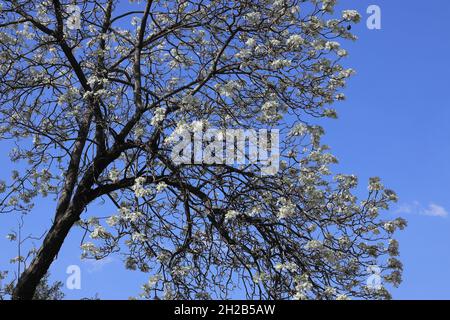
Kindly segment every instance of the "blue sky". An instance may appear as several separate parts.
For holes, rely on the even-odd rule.
[[[450,70],[450,62],[448,55],[450,48],[448,18],[450,14],[450,1],[436,0],[427,2],[398,0],[354,1],[341,1],[341,7],[355,7],[363,14],[370,3],[378,5],[382,11],[382,30],[368,30],[365,26],[365,18],[355,30],[360,39],[347,47],[350,53],[347,63],[358,72],[349,82],[346,90],[347,100],[336,107],[339,112],[339,120],[326,124],[327,133],[325,139],[340,160],[339,170],[358,175],[362,184],[372,175],[380,175],[386,184],[400,195],[399,205],[389,214],[404,216],[408,221],[410,226],[398,235],[400,245],[401,259],[404,264],[403,285],[392,291],[395,299],[450,299],[450,217],[443,216],[450,208],[450,142],[450,100],[447,75]]]
[[[404,264],[403,284],[392,291],[394,299],[450,299],[450,218],[447,213],[450,209],[450,161],[450,99],[447,76],[450,70],[450,33],[448,21],[450,14],[450,1],[444,0],[424,1],[388,0],[341,0],[339,8],[356,8],[363,14],[362,22],[353,29],[360,39],[356,42],[344,45],[350,54],[345,63],[358,71],[345,90],[347,100],[335,106],[339,113],[339,120],[325,122],[326,135],[325,141],[341,161],[335,171],[358,174],[362,185],[361,194],[365,191],[364,186],[370,176],[379,175],[388,187],[393,189],[401,196],[398,205],[387,215],[402,216],[408,220],[410,226],[397,236],[400,243],[401,259]],[[116,256],[101,262],[81,262],[79,249],[80,231],[71,232],[51,270],[53,279],[65,281],[67,266],[73,264],[80,265],[82,272],[82,290],[65,290],[67,298],[93,297],[97,292],[101,298],[119,299],[139,294],[140,286],[148,277],[137,272],[126,271],[120,258]],[[38,204],[33,216],[27,218],[27,232],[36,229],[44,230],[49,227],[54,205],[49,201]],[[368,30],[365,25],[366,9],[370,4],[379,5],[382,11],[382,30]],[[15,255],[13,245],[2,236],[0,240],[0,266],[5,266],[10,258]],[[16,224],[14,217],[0,216],[3,233]],[[4,169],[13,168],[5,158]],[[0,150],[7,150],[3,143]]]

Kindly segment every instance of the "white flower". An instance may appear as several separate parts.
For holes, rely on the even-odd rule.
[[[400,270],[402,270],[403,266],[403,264],[397,259],[392,257],[388,259],[388,264],[389,268]]]
[[[33,141],[32,141],[35,146],[40,144],[41,142],[41,137],[38,135],[33,135]]]
[[[238,212],[234,210],[231,210],[227,211],[227,212],[225,216],[225,221],[227,221],[231,220],[235,218],[239,215],[239,212]]]
[[[293,299],[294,297],[294,300],[305,300],[307,299],[307,295],[303,292],[298,292],[294,295]]]
[[[291,61],[286,59],[279,59],[272,61],[270,64],[272,68],[276,69],[280,69],[285,67],[289,67],[291,65]]]
[[[304,39],[299,35],[295,34],[296,35],[291,35],[288,39],[286,43],[288,47],[296,49],[304,43]]]
[[[91,75],[87,80],[87,83],[92,86],[96,86],[94,85],[99,84],[103,81],[100,79],[95,75]],[[61,97],[59,98],[67,98],[63,96]]]
[[[166,187],[167,189],[167,184],[164,182],[159,182],[156,187],[156,191],[159,193],[163,191]]]
[[[254,275],[253,276],[253,281],[254,283],[258,283],[263,282],[269,279],[269,277],[266,273],[262,272],[263,273],[257,273]]]
[[[307,299],[307,292],[312,289],[312,284],[306,274],[304,274],[300,276],[300,277],[297,281],[297,283],[295,287],[296,291],[296,293],[293,298],[299,300],[303,300]]]
[[[105,229],[103,226],[96,226],[92,232],[91,232],[90,236],[92,239],[105,238],[109,238],[110,236],[110,235]]]
[[[276,47],[281,45],[281,41],[277,39],[270,39],[269,42],[271,46]]]
[[[307,226],[307,230],[310,232],[314,232],[317,228],[316,224],[310,223],[312,224],[310,224]]]
[[[112,227],[117,225],[119,223],[120,219],[120,217],[116,215],[114,215],[110,216],[110,217],[106,219],[106,223],[110,226]]]
[[[15,234],[9,233],[11,234],[9,234],[5,237],[10,241],[15,241],[16,239],[17,238]]]
[[[279,104],[277,101],[268,101],[263,104],[261,109],[266,117],[268,117],[279,114],[278,113],[278,110]]]
[[[24,257],[22,256],[17,256],[15,257],[11,259],[10,258],[10,263],[15,264],[13,263],[22,262],[24,261]]]
[[[398,201],[398,197],[396,193],[393,190],[387,189],[384,191],[384,195],[390,200],[396,202]]]
[[[218,88],[219,93],[224,96],[226,97],[230,97],[232,96],[242,88],[242,86],[239,82],[234,80],[231,80],[220,86]]]
[[[295,214],[296,206],[295,204],[294,204],[290,201],[283,198],[284,199],[280,199],[280,203],[282,203],[282,205],[279,209],[278,216],[279,219],[283,219],[291,217]]]
[[[336,297],[336,300],[350,300],[347,295],[343,294],[339,295]]]
[[[99,223],[99,219],[96,217],[89,217],[87,221],[86,222],[88,225],[93,226],[97,226]]]
[[[337,93],[339,94],[336,94],[335,99],[339,101],[341,101],[345,100],[345,94],[341,93]]]
[[[204,124],[206,128],[205,121],[200,120],[196,120],[191,123],[190,127],[193,132],[198,132],[203,131],[203,130]]]
[[[346,21],[351,21],[357,23],[360,21],[361,17],[359,13],[355,10],[344,10],[342,13],[342,18]]]
[[[368,190],[371,191],[378,191],[384,189],[384,187],[381,183],[381,181],[379,177],[373,177],[369,179],[369,185]]]
[[[280,263],[277,263],[274,268],[279,271],[283,269],[284,267],[284,265]]]
[[[335,41],[327,41],[325,44],[325,48],[328,50],[336,50],[340,48],[340,43]]]
[[[139,177],[135,179],[135,183],[132,187],[132,189],[134,192],[136,197],[139,198],[149,195],[151,192],[151,191],[143,187],[144,182],[145,184],[146,178],[144,177]]]
[[[97,252],[97,248],[95,246],[92,242],[85,242],[80,246],[84,253],[85,254],[89,252],[93,253]]]
[[[324,294],[328,296],[332,296],[336,295],[336,288],[331,287],[327,286],[325,289],[324,293],[326,293]]]
[[[132,235],[132,240],[135,242],[145,242],[146,238],[146,235],[143,234],[138,232],[134,232]]]
[[[346,50],[344,49],[339,49],[337,52],[337,54],[341,57],[347,56],[348,54]]]
[[[332,12],[335,5],[336,4],[336,0],[323,0],[322,6],[322,10],[329,12]]]
[[[133,131],[134,135],[136,139],[140,139],[145,133],[145,129],[141,126],[136,126]]]
[[[339,77],[345,78],[349,78],[351,76],[355,74],[355,70],[350,68],[345,70],[344,70],[339,73]]]
[[[136,270],[137,264],[136,260],[134,258],[130,257],[128,257],[125,263],[125,265],[126,269],[131,270]]]
[[[157,274],[152,276],[151,276],[148,281],[148,286],[151,288],[155,286],[158,282],[159,281],[162,279],[162,275],[161,274]]]
[[[151,124],[153,126],[157,126],[160,122],[164,120],[165,118],[166,109],[162,107],[158,107],[154,112],[153,119],[152,117]]]
[[[323,245],[321,241],[317,240],[311,240],[305,245],[305,249],[309,250],[313,250],[322,248]]]
[[[162,263],[167,263],[169,260],[171,256],[171,253],[167,251],[163,251],[159,253],[157,257],[158,261],[160,261]]]
[[[254,206],[247,214],[248,216],[253,217],[261,213],[262,209],[261,207],[257,205],[258,206]]]
[[[335,119],[337,118],[337,114],[336,110],[332,109],[326,109],[323,111],[323,115],[326,117]]]
[[[132,212],[131,210],[125,207],[123,207],[119,209],[119,210],[121,218],[122,218],[126,221],[135,222],[143,215],[141,212],[137,211]]]
[[[297,124],[291,129],[290,134],[292,136],[302,136],[306,134],[308,130],[308,127],[304,124]]]
[[[246,44],[247,47],[251,47],[251,48],[255,46],[256,44],[256,43],[255,39],[251,38],[248,38],[245,44]]]
[[[20,201],[16,198],[18,197],[11,197],[8,202],[8,205],[12,206],[16,206],[19,202]]]
[[[258,12],[252,12],[245,15],[245,19],[251,24],[258,24],[261,20],[261,14]]]
[[[131,24],[134,26],[138,25],[140,21],[140,19],[138,18],[139,17],[133,16],[131,20]]]
[[[258,45],[257,47],[256,45],[255,52],[257,54],[266,54],[267,52],[267,48],[263,45]]]
[[[79,6],[75,5],[72,5],[68,6],[67,10],[70,14],[68,18],[67,17],[66,25],[68,29],[72,30],[76,30],[81,29],[81,10]]]
[[[120,172],[114,168],[110,170],[108,174],[109,180],[110,178],[112,182],[117,182],[119,180],[119,176]]]
[[[394,239],[390,239],[389,241],[388,252],[390,256],[398,256],[399,254],[399,245],[398,241]]]
[[[182,98],[181,103],[183,104],[183,108],[186,109],[190,109],[196,107],[198,107],[200,104],[199,100],[195,97],[191,95],[187,95]]]
[[[186,66],[188,67],[193,65],[193,60],[186,55],[179,52],[177,49],[174,48],[170,50],[170,56],[174,59],[169,63],[169,67],[172,69],[176,68],[180,66]]]
[[[119,211],[120,215],[124,217],[128,215],[130,213],[130,209],[126,207],[122,206],[124,207],[120,207],[118,211]]]
[[[171,134],[164,139],[164,144],[167,145],[171,144],[172,143],[177,142],[180,137],[189,136],[189,126],[185,123],[181,122],[179,123],[178,123],[176,128],[175,128]]]

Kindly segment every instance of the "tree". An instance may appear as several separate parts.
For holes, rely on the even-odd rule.
[[[48,284],[48,280],[49,274],[46,274],[41,280],[39,284],[36,288],[33,298],[35,300],[61,300],[64,298],[64,294],[61,290],[62,286],[63,288],[63,283],[60,281],[55,282],[51,285]]]
[[[33,260],[22,274],[14,290],[14,299],[30,299],[55,258],[70,230],[77,225],[88,230],[93,241],[82,243],[83,257],[99,259],[119,251],[126,255],[126,267],[149,273],[150,280],[144,287],[143,296],[149,298],[220,298],[232,296],[236,290],[243,290],[248,298],[307,298],[330,299],[350,297],[374,298],[390,296],[385,288],[375,290],[365,285],[373,263],[378,266],[384,279],[396,285],[400,282],[402,265],[396,258],[398,245],[391,235],[406,224],[402,219],[386,221],[378,214],[397,198],[393,191],[385,189],[378,178],[370,179],[368,196],[360,202],[354,194],[358,179],[352,175],[332,175],[328,166],[338,161],[319,140],[324,131],[314,119],[337,116],[329,106],[333,101],[345,99],[341,90],[353,70],[344,68],[340,63],[347,53],[336,40],[355,39],[346,26],[361,19],[353,9],[334,14],[335,0],[187,1],[151,1],[124,5],[112,0],[86,1],[59,1],[12,0],[3,2],[0,17],[0,117],[2,138],[16,141],[10,160],[26,162],[26,169],[13,171],[12,181],[1,184],[6,195],[0,205],[3,211],[33,211],[33,202],[50,194],[57,197],[54,220]],[[261,174],[262,163],[250,162],[239,166],[228,163],[176,162],[171,152],[181,132],[206,133],[206,128],[227,129],[278,129],[282,138],[279,148],[280,168],[271,174]],[[89,218],[83,214],[95,199],[103,199],[117,207],[117,214],[106,213]],[[275,138],[268,138],[266,145],[275,146]],[[240,143],[233,136],[232,145]]]
[[[63,285],[62,281],[57,281],[49,285],[49,278],[50,274],[48,272],[40,281],[36,288],[35,292],[32,299],[35,300],[62,300],[65,296],[61,289],[62,289]],[[4,287],[0,286],[0,300],[6,300],[7,296],[11,296],[14,288],[14,281],[5,286]],[[0,272],[0,280],[6,279],[6,274]]]

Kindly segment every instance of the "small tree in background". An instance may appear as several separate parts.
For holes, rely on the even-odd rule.
[[[35,300],[62,300],[65,295],[62,290],[64,284],[60,281],[57,281],[49,285],[49,276],[48,272],[41,280],[36,288],[34,295],[32,299]],[[14,282],[4,286],[0,286],[0,300],[4,300],[11,296],[13,292],[14,286]],[[0,276],[0,280],[4,280],[6,278],[6,274],[2,273]]]

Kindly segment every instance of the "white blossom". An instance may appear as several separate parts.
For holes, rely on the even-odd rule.
[[[310,250],[314,250],[321,249],[323,246],[322,242],[318,240],[311,240],[305,245],[305,249]]]
[[[158,124],[165,119],[166,109],[162,107],[159,107],[155,109],[153,117],[151,121],[151,125],[154,126],[160,125]]]
[[[288,47],[296,49],[300,47],[303,43],[304,45],[304,40],[301,35],[295,34],[290,36],[286,43]]]
[[[7,235],[6,238],[10,241],[15,241],[17,238],[15,234],[11,233]]]
[[[228,210],[225,216],[225,221],[227,221],[235,219],[239,214],[240,213],[234,210]]]
[[[117,182],[119,179],[120,171],[118,171],[118,170],[114,168],[110,170],[108,174],[109,180],[110,178],[112,182]]]
[[[197,98],[189,94],[183,97],[181,103],[183,104],[183,108],[188,109],[190,109],[195,108],[200,106],[200,102]]]
[[[110,217],[106,219],[106,223],[110,226],[112,227],[117,225],[120,221],[120,217],[116,215],[114,215],[110,216]]]
[[[355,10],[346,10],[342,11],[342,18],[346,21],[351,21],[357,23],[360,21],[361,17],[359,13]]]
[[[246,44],[247,47],[253,48],[256,44],[256,40],[253,38],[248,38],[245,44]]]
[[[285,199],[281,199],[281,207],[279,208],[278,217],[280,219],[284,219],[292,217],[295,213],[296,209],[296,205],[290,201]]]
[[[134,232],[132,235],[132,240],[137,242],[141,242],[141,243],[146,241],[147,238],[146,235],[139,232]]]
[[[388,251],[389,255],[394,256],[398,256],[399,254],[399,246],[398,241],[394,239],[390,239],[389,242]]]
[[[279,69],[291,66],[291,61],[286,59],[277,59],[273,61],[270,64],[273,69]]]
[[[308,131],[308,127],[306,125],[299,123],[301,124],[297,124],[291,129],[290,134],[290,135],[295,136],[301,136],[305,135]]]
[[[150,194],[151,194],[151,190],[145,188],[144,185],[146,178],[144,177],[139,177],[135,179],[135,182],[133,186],[132,187],[133,192],[134,190],[135,195],[137,198],[141,198]]]
[[[249,22],[249,23],[254,25],[260,23],[261,19],[261,13],[257,12],[252,12],[245,15],[246,20]]]
[[[167,188],[167,184],[166,183],[162,181],[163,182],[159,182],[156,187],[156,191],[159,193],[163,191],[163,190]]]
[[[150,288],[154,287],[161,279],[162,281],[162,276],[161,274],[158,274],[151,276],[148,281],[148,284]]]
[[[92,239],[105,238],[109,238],[111,235],[107,232],[105,228],[101,226],[96,226],[92,232],[91,232],[90,236]]]

